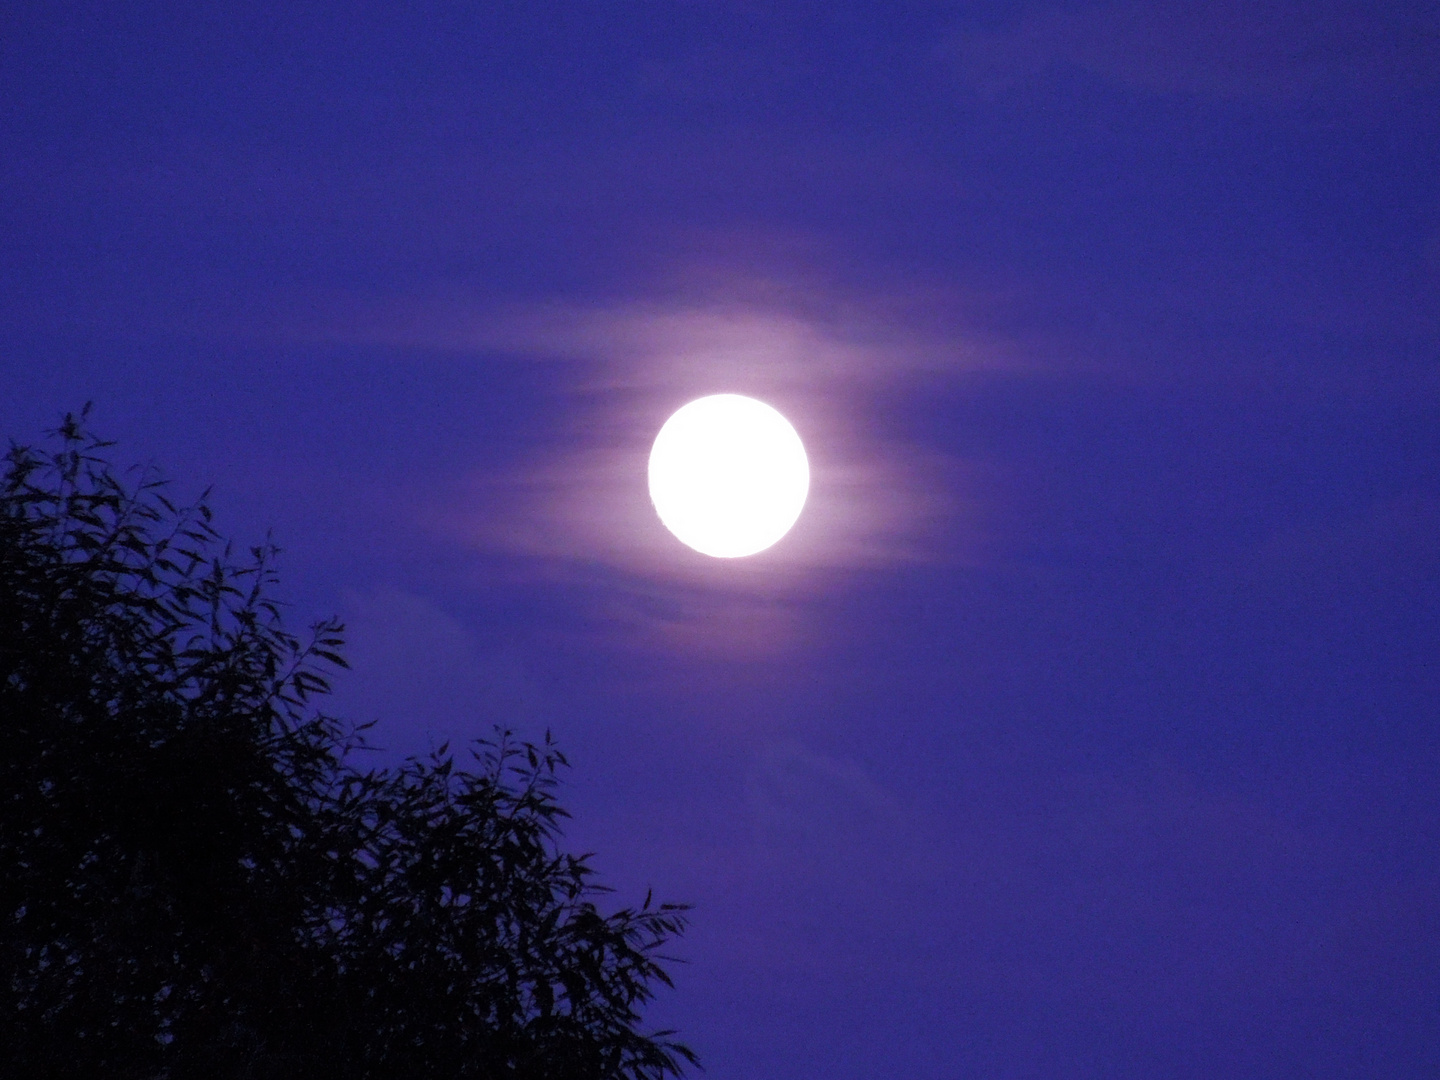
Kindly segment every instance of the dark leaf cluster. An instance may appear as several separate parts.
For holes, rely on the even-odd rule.
[[[0,490],[0,1074],[29,1077],[198,1078],[492,1078],[498,1080],[662,1080],[695,1058],[667,1032],[641,1033],[641,1009],[666,977],[662,948],[684,930],[684,906],[653,903],[606,913],[587,858],[560,850],[556,777],[564,759],[548,738],[534,746],[501,731],[476,745],[462,768],[448,750],[392,768],[363,770],[353,765],[363,737],[317,708],[340,657],[342,626],[321,622],[305,640],[286,631],[274,595],[273,546],[256,547],[240,560],[216,533],[208,506],[176,507],[154,474],[116,475],[82,417],[67,417],[52,451],[11,447]]]

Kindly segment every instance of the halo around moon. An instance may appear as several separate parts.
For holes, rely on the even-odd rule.
[[[650,496],[662,523],[685,545],[714,558],[736,558],[754,554],[773,546],[793,527],[805,503],[809,487],[809,465],[803,444],[791,423],[771,406],[752,398],[731,393],[700,398],[679,408],[660,429],[650,453],[648,472]]]

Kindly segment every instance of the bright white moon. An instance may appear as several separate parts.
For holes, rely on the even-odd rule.
[[[773,407],[744,395],[722,394],[691,401],[672,415],[657,434],[649,460],[649,491],[660,520],[683,543],[704,554],[722,559],[752,555],[773,545],[787,533],[799,517],[809,490],[809,467],[803,444],[792,425]]]

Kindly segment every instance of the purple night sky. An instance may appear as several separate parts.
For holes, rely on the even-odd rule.
[[[187,497],[212,484],[222,531],[250,543],[273,527],[296,623],[336,612],[348,622],[354,668],[336,703],[394,756],[510,723],[533,736],[551,727],[570,756],[570,835],[628,902],[644,892],[697,904],[677,981],[648,1019],[681,1030],[716,1080],[1434,1078],[1440,1069],[1440,8],[1416,2],[766,3],[720,0],[421,3],[28,3],[0,14],[0,435],[28,442],[89,399],[120,460],[157,462]],[[670,538],[647,504],[644,457],[670,410],[715,391],[756,395],[791,417],[812,455],[812,500],[790,537],[749,561],[710,561]]]

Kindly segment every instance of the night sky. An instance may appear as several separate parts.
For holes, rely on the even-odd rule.
[[[1440,13],[1434,2],[887,3],[613,2],[45,4],[28,0],[0,13],[0,435],[30,442],[88,400],[119,461],[157,463],[187,499],[212,484],[219,526],[243,544],[274,532],[294,624],[339,613],[352,642],[334,708],[371,729],[387,760],[508,724],[533,737],[551,728],[569,755],[567,843],[591,851],[618,904],[656,895],[697,905],[676,982],[646,1019],[681,1031],[716,1080],[1435,1077],[1440,1074]],[[679,404],[718,391],[752,394],[790,416],[812,455],[812,499],[791,535],[753,559],[712,560],[681,547],[654,517],[644,486],[649,442]]]

